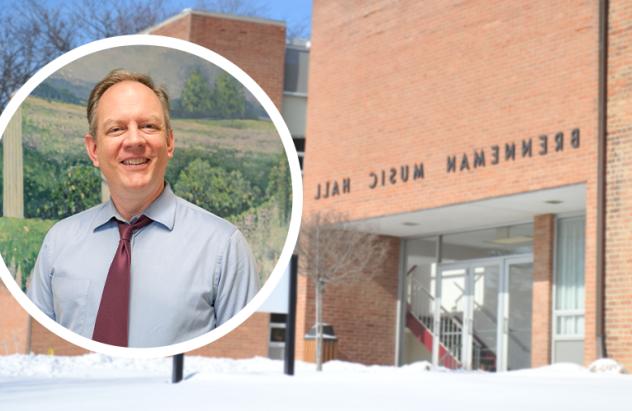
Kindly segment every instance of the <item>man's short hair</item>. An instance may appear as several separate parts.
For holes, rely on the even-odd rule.
[[[124,69],[115,69],[109,73],[95,86],[90,95],[87,107],[87,116],[89,124],[89,133],[95,139],[97,138],[98,124],[97,116],[98,104],[103,94],[111,87],[118,83],[128,81],[137,82],[144,85],[154,92],[158,98],[163,108],[165,123],[165,132],[167,136],[170,129],[170,108],[168,94],[165,86],[161,85],[156,85],[151,77],[147,75],[134,72]]]

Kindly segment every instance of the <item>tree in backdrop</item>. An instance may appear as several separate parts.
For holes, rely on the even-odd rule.
[[[58,220],[23,219],[17,218],[4,217],[0,219],[0,254],[7,265],[11,274],[16,280],[24,292],[26,292],[34,266],[42,244],[47,233]]]
[[[212,167],[209,162],[198,158],[191,163],[182,171],[174,188],[175,194],[223,218],[240,214],[253,206],[258,196],[257,189],[252,187],[249,181],[244,178],[239,170],[228,172],[220,167]]]
[[[190,114],[195,118],[200,118],[209,115],[213,108],[212,105],[213,93],[207,79],[199,68],[192,68],[189,72],[181,95],[180,104],[181,108],[186,112]]]
[[[292,183],[288,161],[285,153],[282,153],[278,162],[272,169],[269,176],[269,182],[266,192],[269,197],[273,197],[278,201],[279,207],[279,221],[283,223],[288,221],[291,213],[292,199]]]
[[[55,218],[62,219],[88,209],[101,203],[101,179],[97,169],[90,165],[79,164],[79,165],[69,167],[63,179],[58,182],[51,195],[54,207],[53,212]]]
[[[245,98],[243,92],[243,87],[233,76],[226,72],[221,72],[216,76],[215,85],[213,96],[215,112],[219,117],[231,120],[243,118],[245,114]]]
[[[372,232],[372,227],[367,224],[355,224],[351,227],[348,217],[344,214],[331,210],[313,212],[303,217],[299,239],[296,248],[299,258],[300,269],[299,274],[313,281],[316,289],[316,362],[317,372],[322,370],[323,320],[322,319],[323,293],[326,286],[334,286],[338,283],[371,279],[375,272],[375,268],[383,264],[387,256],[390,247],[384,238]]]

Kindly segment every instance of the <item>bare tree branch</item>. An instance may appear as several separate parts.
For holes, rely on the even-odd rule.
[[[27,27],[38,32],[35,40],[38,44],[58,54],[62,54],[73,49],[78,45],[76,40],[78,27],[74,19],[68,18],[67,11],[63,5],[49,8],[44,4],[42,0],[22,0],[16,11],[26,19]]]
[[[122,35],[135,34],[156,24],[177,13],[174,9],[167,8],[165,0],[83,0],[79,3],[73,2],[73,9],[72,16],[82,30],[85,42]]]
[[[176,13],[176,11],[165,6],[166,0],[83,0],[79,4],[73,3],[72,10],[64,5],[49,6],[42,0],[23,0],[0,10],[0,109],[4,109],[12,93],[18,89],[41,68],[62,54],[71,50],[81,44],[113,36],[136,33],[152,26]]]
[[[389,250],[389,246],[385,238],[372,232],[372,227],[366,224],[362,225],[355,225],[354,230],[350,229],[346,223],[348,219],[346,215],[334,211],[322,212],[318,211],[304,216],[301,228],[299,240],[296,247],[299,257],[299,274],[310,279],[316,283],[316,323],[317,327],[316,348],[316,362],[318,372],[322,369],[322,297],[323,289],[326,285],[371,278],[375,273],[374,267],[378,267],[386,260]]]
[[[311,36],[311,16],[306,16],[300,19],[291,19],[286,16],[283,20],[286,20],[286,38],[296,38],[309,39]]]
[[[40,0],[24,0],[11,8],[3,10],[0,14],[0,108],[4,109],[9,100],[12,93],[18,89],[32,76],[47,63],[75,46],[76,25],[64,15],[64,7],[49,8]]]

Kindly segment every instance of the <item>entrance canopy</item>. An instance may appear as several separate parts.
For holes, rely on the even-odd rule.
[[[577,184],[550,189],[541,190],[465,203],[373,218],[364,221],[374,224],[374,231],[380,234],[398,237],[411,237],[444,233],[457,230],[467,230],[472,228],[501,225],[532,220],[534,216],[547,213],[557,214],[586,210],[586,184]]]

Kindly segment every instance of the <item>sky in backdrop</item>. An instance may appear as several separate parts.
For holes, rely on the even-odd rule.
[[[312,7],[312,0],[256,0],[258,5],[267,5],[269,10],[269,15],[265,17],[272,19],[286,21],[290,23],[293,21],[299,21],[306,18],[311,21]],[[168,8],[173,8],[179,12],[186,8],[195,8],[197,0],[164,0]],[[67,4],[72,3],[67,0],[44,0],[49,5],[54,5]],[[78,2],[81,0],[75,0]]]

